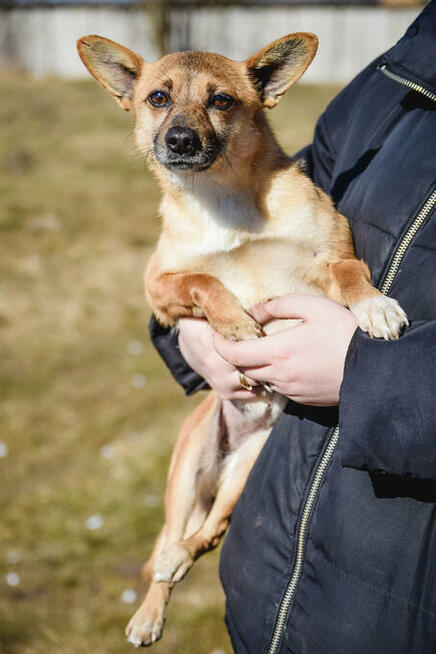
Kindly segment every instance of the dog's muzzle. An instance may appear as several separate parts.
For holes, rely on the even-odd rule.
[[[217,157],[219,149],[218,142],[212,138],[204,147],[197,132],[188,127],[174,126],[167,131],[165,138],[165,145],[163,145],[156,140],[154,146],[155,155],[158,162],[171,170],[183,170],[196,172],[207,169],[213,164]]]
[[[187,127],[174,126],[169,129],[164,140],[169,151],[179,156],[193,156],[202,150],[202,147],[200,139],[197,133],[193,130]]]

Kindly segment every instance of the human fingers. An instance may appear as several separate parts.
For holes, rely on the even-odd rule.
[[[259,325],[263,325],[267,323],[272,320],[272,316],[266,308],[267,303],[271,300],[257,304],[251,307],[248,312],[254,319]]]
[[[200,374],[204,371],[198,368],[203,368],[208,357],[213,349],[213,331],[207,321],[200,319],[188,317],[179,319],[178,328],[178,343],[182,355],[190,366]]]
[[[194,318],[182,318],[179,322],[179,345],[182,355],[190,366],[213,388],[222,399],[236,399],[247,400],[255,398],[262,388],[257,386],[257,382],[250,378],[246,378],[246,386],[252,386],[251,391],[241,385],[240,372],[230,363],[223,359],[213,347],[213,330],[205,320]]]
[[[257,390],[258,385],[256,381],[252,378],[246,375],[244,371],[239,370],[237,371],[238,377],[238,382],[240,386],[241,387],[245,389],[250,391],[255,390]]]
[[[260,324],[264,324],[274,319],[287,319],[298,318],[306,320],[319,314],[319,312],[324,310],[333,302],[329,299],[313,295],[291,294],[287,294],[272,299],[263,304],[256,305],[250,309],[250,314]]]
[[[254,391],[250,391],[239,389],[227,394],[224,396],[219,396],[223,399],[232,400],[250,400],[254,399],[258,397],[258,391],[252,390]],[[260,392],[263,389],[259,388],[259,389]]]
[[[247,341],[235,342],[227,340],[219,334],[214,334],[214,345],[217,352],[222,358],[233,365],[237,368],[258,367],[269,364],[276,356],[279,350],[280,345],[275,336],[264,337]]]
[[[262,389],[255,381],[236,370],[235,368],[231,375],[214,375],[208,380],[209,384],[218,394],[223,399],[254,399]]]
[[[243,389],[239,389],[235,391],[228,397],[222,399],[228,399],[232,400],[234,399],[249,400],[258,399],[264,388],[258,386],[254,386],[252,391],[245,390]]]
[[[255,367],[245,367],[240,369],[244,374],[250,381],[252,385],[260,385],[265,382],[270,383],[273,378],[274,374],[274,366],[270,365]]]

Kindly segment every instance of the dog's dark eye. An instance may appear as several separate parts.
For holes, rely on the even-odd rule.
[[[233,104],[233,100],[231,97],[224,94],[217,94],[212,97],[210,101],[210,105],[216,108],[225,110],[229,108]]]
[[[163,91],[154,91],[148,96],[148,100],[153,106],[158,107],[162,107],[167,105],[170,101],[168,94]]]

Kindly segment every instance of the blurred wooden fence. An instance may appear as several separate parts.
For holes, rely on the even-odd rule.
[[[398,40],[419,12],[420,7],[394,8],[375,6],[314,6],[272,5],[266,4],[249,6],[189,6],[173,9],[171,16],[171,29],[167,39],[171,50],[191,49],[215,51],[232,58],[243,59],[273,39],[294,31],[312,31],[321,38],[318,54],[302,81],[316,83],[328,82],[345,83],[374,58]],[[139,52],[147,59],[154,60],[159,56],[150,13],[145,9],[127,5],[56,5],[11,6],[0,8],[0,67],[17,66],[36,76],[55,75],[68,78],[79,78],[87,75],[76,54],[75,41],[79,36],[90,33],[99,34],[118,41]]]

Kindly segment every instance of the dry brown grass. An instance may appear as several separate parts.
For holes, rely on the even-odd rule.
[[[143,300],[142,271],[159,229],[156,213],[158,190],[133,147],[131,120],[91,81],[83,83],[32,80],[3,75],[0,114],[0,270],[1,441],[9,447],[9,456],[0,459],[2,524],[0,528],[1,551],[0,646],[1,654],[81,654],[88,651],[107,654],[132,651],[123,639],[123,628],[133,608],[120,600],[125,588],[141,589],[137,574],[162,521],[162,504],[167,464],[177,428],[197,400],[184,398],[147,340],[148,313]],[[212,654],[214,650],[231,651],[223,624],[223,596],[217,580],[217,553],[203,559],[174,594],[164,638],[152,651],[173,654]],[[272,116],[289,151],[294,151],[310,140],[315,119],[336,89],[300,86],[290,93]],[[103,528],[91,532],[84,523],[91,514],[103,515]],[[17,572],[21,581],[15,588],[6,585],[6,573]],[[139,340],[145,349],[138,355],[129,354],[128,343]],[[135,374],[147,381],[142,389],[131,385]],[[110,443],[112,458],[102,458],[101,447]]]

